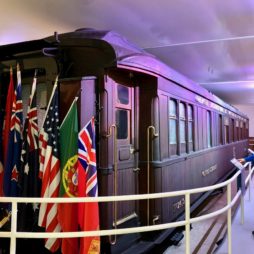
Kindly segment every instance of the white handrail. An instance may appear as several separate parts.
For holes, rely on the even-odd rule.
[[[14,197],[0,197],[0,202],[9,203],[13,202],[22,203],[70,203],[93,202],[103,202],[122,201],[143,200],[150,199],[163,198],[179,196],[185,195],[186,193],[193,194],[213,190],[224,187],[228,184],[234,181],[241,172],[237,171],[234,176],[227,180],[221,183],[210,186],[205,187],[176,191],[159,193],[145,194],[131,195],[111,196],[89,197],[83,197],[61,198],[36,198]]]
[[[113,196],[109,196],[90,198],[92,197],[76,198],[28,198],[6,197],[0,197],[0,202],[8,203],[12,203],[11,232],[0,232],[0,237],[8,237],[11,239],[10,244],[10,254],[15,254],[16,250],[16,238],[73,238],[78,237],[101,236],[126,234],[144,232],[174,228],[181,226],[185,226],[186,233],[185,238],[186,243],[185,252],[186,254],[190,254],[190,224],[196,222],[214,217],[227,211],[228,237],[228,253],[232,254],[231,229],[231,208],[237,201],[240,196],[243,196],[240,189],[231,201],[231,183],[242,173],[238,170],[231,178],[224,182],[211,186],[186,190],[170,192],[148,194]],[[70,203],[93,202],[106,202],[119,201],[138,200],[173,197],[185,195],[185,220],[155,225],[118,229],[91,231],[65,232],[56,233],[32,232],[17,232],[17,203]],[[208,214],[192,218],[190,216],[190,195],[196,193],[209,191],[224,187],[227,186],[227,205],[222,208]],[[250,180],[254,170],[251,166],[250,161],[243,166],[245,167],[249,166],[249,173],[245,181],[246,186]]]

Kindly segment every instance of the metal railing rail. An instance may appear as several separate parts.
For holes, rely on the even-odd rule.
[[[70,238],[96,236],[106,236],[153,231],[179,227],[180,226],[185,226],[185,253],[190,254],[190,224],[214,217],[227,211],[227,224],[228,228],[227,232],[228,240],[228,253],[232,254],[231,225],[231,208],[241,196],[241,212],[242,224],[244,220],[244,201],[243,194],[240,188],[232,200],[231,193],[231,185],[242,172],[238,171],[229,179],[221,183],[210,186],[199,188],[178,191],[159,193],[133,195],[111,196],[72,198],[29,198],[7,197],[0,197],[0,203],[12,203],[11,231],[3,232],[0,231],[0,237],[6,237],[11,239],[10,244],[10,254],[16,254],[16,238]],[[17,232],[17,203],[70,203],[93,202],[111,202],[135,200],[140,200],[175,197],[185,195],[185,220],[161,224],[146,226],[128,228],[104,230],[90,231],[66,232],[55,233],[33,232]],[[190,195],[192,194],[214,190],[226,186],[227,196],[227,204],[222,208],[208,214],[192,218],[190,216]],[[243,167],[249,167],[249,172],[244,185],[249,184],[254,170],[254,167],[251,169],[251,163],[247,162]],[[250,198],[250,190],[249,192],[249,200]]]

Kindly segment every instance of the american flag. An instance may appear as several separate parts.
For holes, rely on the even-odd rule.
[[[23,106],[21,92],[21,73],[18,66],[17,69],[17,87],[14,96],[12,108],[11,124],[10,128],[8,146],[7,157],[4,174],[4,192],[5,196],[18,196],[18,191],[17,187],[18,177],[20,169],[20,160],[22,144],[22,140],[23,110]]]
[[[92,118],[83,129],[79,132],[78,147],[78,193],[79,197],[97,197],[98,195],[97,170],[96,165],[96,152],[95,133],[95,129],[94,118]],[[99,219],[98,202],[90,202],[88,203],[80,203],[78,208],[79,218],[79,224],[81,229],[85,231],[99,230]],[[81,239],[80,253],[84,254],[87,253],[100,253],[100,238],[97,236],[93,237],[87,237]]]
[[[42,173],[42,182],[41,197],[59,197],[60,179],[60,171],[59,148],[59,123],[58,96],[57,85],[55,85],[53,89],[51,100],[47,110],[46,118],[41,131],[40,132],[40,140],[42,145],[40,155],[40,169]],[[40,207],[39,216],[39,226],[45,227],[47,232],[61,232],[61,227],[57,218],[57,204],[53,203],[42,203]],[[60,239],[50,238],[45,240],[45,247],[54,253],[60,246]]]

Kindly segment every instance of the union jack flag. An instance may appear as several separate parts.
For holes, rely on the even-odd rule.
[[[96,148],[95,129],[94,118],[92,118],[83,129],[79,132],[78,147],[78,197],[84,197],[86,196],[91,197],[97,197],[98,195],[97,171],[96,166]],[[99,219],[98,202],[90,202],[86,203],[79,204],[78,212],[79,224],[81,229],[85,231],[99,230]],[[86,237],[81,239],[80,254],[90,253],[100,253],[100,238],[97,236],[93,237]]]
[[[18,196],[18,191],[17,187],[18,177],[20,169],[20,160],[22,144],[22,136],[23,114],[23,106],[21,92],[21,73],[18,66],[17,69],[17,87],[14,95],[12,109],[11,123],[8,142],[7,158],[4,173],[4,192],[5,196]]]
[[[40,140],[42,141],[41,146],[42,144],[40,155],[40,167],[42,174],[42,182],[41,197],[59,197],[60,181],[60,171],[59,148],[59,116],[57,82],[57,80],[52,92],[51,100],[48,107],[46,117],[41,131],[40,132]],[[42,203],[40,207],[39,216],[39,220],[38,225],[46,228],[46,232],[61,232],[61,227],[57,218],[57,204],[53,203]],[[51,252],[55,252],[60,246],[60,239],[50,238],[45,240],[45,247],[51,251]]]

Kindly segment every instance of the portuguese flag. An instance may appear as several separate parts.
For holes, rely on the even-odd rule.
[[[73,197],[77,196],[77,176],[78,154],[78,127],[77,104],[77,98],[75,98],[60,127],[60,154],[61,170],[60,197]],[[78,230],[78,212],[77,203],[63,203],[58,205],[58,220],[61,225],[63,232],[70,232]],[[78,238],[62,238],[62,254],[69,254],[78,253]]]

